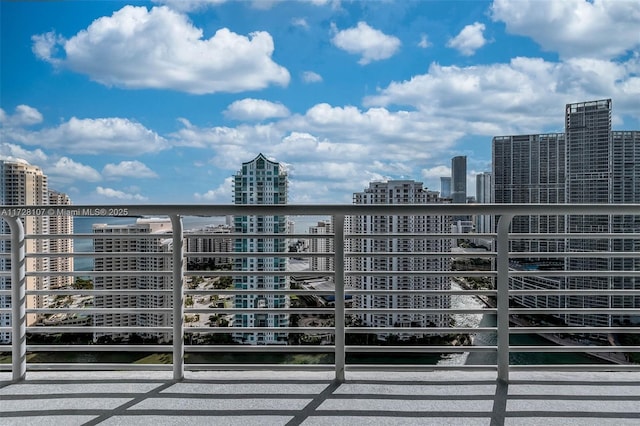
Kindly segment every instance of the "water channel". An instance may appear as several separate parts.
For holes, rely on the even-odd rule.
[[[606,361],[580,353],[531,353],[517,352],[510,354],[510,364],[517,365],[562,364],[590,364],[607,363]],[[472,353],[456,354],[447,356],[437,363],[443,365],[496,365],[496,354],[492,352],[470,352]],[[486,313],[488,314],[454,314],[455,325],[459,327],[496,327],[496,314]],[[510,339],[510,346],[552,345],[554,344],[536,334],[511,334]],[[470,295],[457,295],[451,297],[451,307],[455,309],[476,309],[483,308],[484,304],[475,297]],[[472,337],[474,345],[483,346],[491,346],[496,344],[497,336],[495,332],[487,333],[478,333]],[[451,290],[461,290],[460,286],[452,281]]]

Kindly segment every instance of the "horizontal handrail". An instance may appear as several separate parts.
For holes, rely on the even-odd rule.
[[[556,233],[522,233],[509,231],[510,220],[516,216],[561,215],[640,216],[640,204],[524,205],[431,204],[425,205],[167,205],[71,206],[7,206],[2,217],[15,224],[17,215],[53,211],[59,216],[85,216],[112,211],[131,217],[151,216],[171,218],[173,231],[160,234],[76,233],[1,236],[2,241],[27,242],[25,253],[1,253],[3,263],[23,259],[24,272],[0,271],[0,278],[18,283],[22,293],[0,287],[0,300],[11,298],[15,306],[0,305],[0,320],[12,316],[14,324],[0,323],[0,335],[18,336],[12,344],[12,369],[15,377],[24,377],[21,371],[49,368],[77,369],[142,368],[118,363],[39,364],[27,363],[23,352],[171,352],[172,366],[152,365],[153,370],[172,368],[177,379],[187,369],[222,367],[287,369],[291,366],[252,362],[233,364],[188,364],[182,355],[193,352],[300,354],[313,353],[332,356],[320,360],[329,364],[303,366],[310,369],[333,367],[341,380],[345,368],[364,369],[373,367],[345,361],[345,354],[372,353],[402,355],[485,352],[497,354],[497,364],[481,366],[498,371],[499,378],[508,379],[508,369],[525,367],[510,365],[509,352],[582,353],[610,357],[609,353],[635,354],[640,346],[615,340],[623,335],[638,336],[640,327],[627,321],[640,316],[636,303],[640,290],[637,286],[640,229],[613,232],[604,225],[601,232],[567,232],[568,227]],[[334,219],[324,234],[264,232],[256,233],[185,231],[180,220],[188,216],[276,216],[314,215]],[[492,216],[503,223],[493,232],[473,233],[437,231],[363,233],[344,225],[348,216],[391,216]],[[52,253],[32,251],[37,241],[69,239],[90,240],[137,238],[148,242],[160,237],[170,243],[166,251],[126,252],[61,251]],[[102,259],[107,264],[118,259],[162,261],[162,265],[142,272],[133,266],[115,271],[37,269],[38,262],[59,261],[69,258],[87,261]],[[148,289],[60,288],[57,279],[79,278],[100,279],[114,277],[147,280]],[[262,258],[261,269],[273,258],[281,270],[199,270],[191,259],[224,258],[232,265]],[[185,251],[188,237],[227,241],[233,247],[250,240],[263,251]],[[326,245],[326,249],[281,252],[268,245],[273,239],[300,244],[299,240]],[[509,337],[534,333],[569,345],[511,345]],[[496,326],[446,325],[456,316],[498,317]],[[146,325],[93,324],[97,317],[113,315],[129,318],[145,318]],[[61,335],[79,335],[93,332],[94,344],[48,344]],[[275,345],[243,344],[240,337],[251,334],[279,335],[280,340]],[[95,344],[136,333],[141,338],[170,344]],[[291,279],[303,288],[270,287],[262,281],[271,277]],[[459,240],[482,241],[486,249],[448,249]],[[127,297],[133,308],[116,304],[112,307],[93,306],[93,301],[105,298],[116,301]],[[284,265],[293,262],[319,261],[317,271],[299,270]],[[473,296],[478,306],[449,306],[449,299]],[[586,321],[580,327],[570,322],[575,315],[581,318],[598,317],[598,327]],[[532,245],[535,250],[518,251],[529,242],[549,243],[549,252]],[[497,344],[472,343],[471,335],[478,339],[497,334]],[[583,240],[602,242],[576,251],[570,246]],[[158,297],[162,304],[134,306],[137,301]],[[590,279],[594,288],[575,288],[576,280]],[[519,260],[541,263],[541,267],[517,268]],[[403,369],[410,365],[380,363],[376,368]],[[78,296],[90,298],[86,306],[73,305]],[[573,344],[596,335],[598,344]],[[582,261],[588,266],[576,271],[569,263]],[[318,288],[312,282],[322,277],[330,280]],[[207,279],[208,287],[187,288]],[[395,300],[407,300],[403,308],[390,303]],[[226,283],[218,290],[213,284],[216,279]],[[635,367],[619,357],[620,366]],[[37,317],[42,325],[25,324]],[[278,320],[257,320],[275,314]],[[621,252],[608,242],[620,242]],[[249,301],[245,308],[233,301]],[[25,336],[41,338],[29,343]],[[228,277],[237,280],[230,289]],[[435,284],[413,287],[416,282]],[[452,368],[441,364],[430,368]],[[372,324],[358,323],[365,318]],[[431,320],[433,326],[420,325]],[[412,365],[417,370],[428,367]]]

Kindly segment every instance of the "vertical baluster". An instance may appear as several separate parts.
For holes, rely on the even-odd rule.
[[[500,216],[497,227],[497,371],[498,379],[505,382],[509,381],[509,275],[509,229],[513,215],[509,214],[505,214]]]
[[[335,259],[334,263],[335,273],[335,379],[341,382],[345,380],[345,297],[344,280],[345,276],[344,269],[345,265],[344,258],[344,215],[338,214],[334,216],[334,253]]]
[[[183,290],[184,262],[183,231],[182,220],[179,215],[171,215],[173,242],[173,308],[173,376],[174,380],[180,380],[184,378],[184,294]]]
[[[18,217],[5,217],[4,219],[8,222],[11,232],[11,274],[12,328],[12,376],[14,382],[26,379],[26,277],[25,254],[25,234],[24,227],[21,221]]]

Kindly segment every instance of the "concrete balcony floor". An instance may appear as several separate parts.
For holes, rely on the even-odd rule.
[[[0,425],[60,424],[65,425],[274,425],[590,425],[640,425],[640,372],[512,372],[508,386],[496,381],[494,372],[435,371],[431,372],[347,372],[345,383],[333,382],[331,372],[278,371],[186,372],[184,381],[172,381],[170,372],[29,372],[26,381],[11,384],[8,374],[0,372]]]

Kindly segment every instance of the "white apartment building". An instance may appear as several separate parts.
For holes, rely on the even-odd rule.
[[[73,216],[68,215],[49,216],[49,233],[52,235],[73,235],[74,229]],[[74,251],[73,238],[51,238],[49,241],[49,249],[51,253],[71,253]],[[74,261],[73,257],[65,256],[52,256],[49,261],[51,271],[74,271]],[[49,205],[72,205],[71,200],[68,195],[54,190],[49,190]],[[73,284],[74,276],[51,276],[49,285],[51,289],[64,288]]]
[[[201,229],[184,231],[185,247],[186,253],[203,253],[203,256],[189,256],[187,260],[187,265],[188,269],[193,270],[213,269],[218,267],[231,265],[232,260],[229,255],[219,256],[212,256],[208,253],[229,253],[233,251],[233,239],[227,235],[231,233],[233,229],[231,225],[210,225]]]
[[[438,257],[402,256],[402,253],[423,252],[441,253],[450,251],[451,239],[412,236],[416,234],[435,233],[446,233],[450,228],[450,217],[429,215],[396,216],[362,215],[353,217],[349,222],[349,232],[359,234],[364,233],[373,235],[367,238],[354,237],[349,249],[358,253],[385,253],[394,252],[396,256],[384,256],[358,257],[350,262],[350,267],[359,272],[371,271],[375,272],[389,271],[389,275],[355,276],[351,281],[356,289],[368,290],[450,290],[450,281],[449,277],[409,275],[402,275],[401,272],[420,271],[451,271],[450,257]],[[362,192],[353,194],[354,204],[423,204],[443,202],[438,192],[425,189],[422,183],[411,180],[394,180],[385,182],[373,182]],[[369,309],[393,309],[404,308],[423,309],[440,308],[445,309],[450,307],[449,297],[440,295],[390,294],[355,295],[353,302],[354,307]],[[408,313],[366,313],[359,316],[365,326],[382,327],[400,326],[405,327],[447,327],[450,319],[449,314]],[[407,234],[407,238],[393,237],[385,238],[372,236],[381,233]],[[379,335],[383,339],[387,339],[387,335]],[[399,338],[407,338],[411,335],[403,336]]]
[[[111,254],[103,256],[96,255],[94,262],[94,271],[107,271],[115,273],[107,276],[93,276],[94,290],[150,290],[149,294],[119,294],[95,296],[93,305],[97,308],[170,308],[172,304],[170,295],[152,294],[151,290],[169,290],[173,287],[171,274],[159,275],[128,275],[125,271],[171,271],[172,258],[170,254],[172,247],[172,239],[168,234],[173,229],[169,218],[140,218],[133,224],[116,225],[112,224],[93,224],[93,233],[97,235],[94,239],[94,252]],[[133,313],[94,314],[93,324],[98,327],[169,327],[171,322],[170,314],[146,313]],[[139,334],[144,338],[157,338],[161,343],[171,338],[167,333],[151,332]],[[107,335],[113,338],[129,339],[129,333],[94,333],[94,341]],[[122,256],[115,256],[111,253],[122,253]],[[118,275],[117,271],[124,272]]]
[[[238,290],[281,290],[289,289],[289,276],[269,275],[260,275],[261,272],[287,271],[287,257],[259,256],[259,252],[286,252],[287,244],[288,218],[284,216],[234,216],[234,233],[251,233],[251,236],[235,239],[234,252],[256,253],[256,257],[235,257],[234,271],[255,271],[257,275],[234,276],[234,287]],[[260,153],[255,159],[242,164],[242,168],[234,177],[234,203],[246,205],[255,204],[287,204],[288,184],[286,169],[281,164],[268,159]],[[231,325],[237,329],[233,336],[237,342],[250,345],[287,344],[288,333],[280,332],[264,332],[248,333],[240,331],[240,327],[285,327],[289,325],[289,315],[285,314],[264,312],[236,314]],[[289,304],[288,295],[268,294],[248,294],[235,295],[234,304],[236,308],[286,308]],[[261,238],[258,233],[271,234]],[[272,235],[282,234],[281,238]]]
[[[309,251],[313,253],[332,253],[334,249],[333,246],[333,238],[329,237],[327,238],[310,238],[308,243]],[[334,260],[333,256],[313,256],[310,261],[310,271],[334,271]],[[332,220],[318,222],[317,225],[309,227],[309,234],[314,235],[329,235],[334,233]]]

